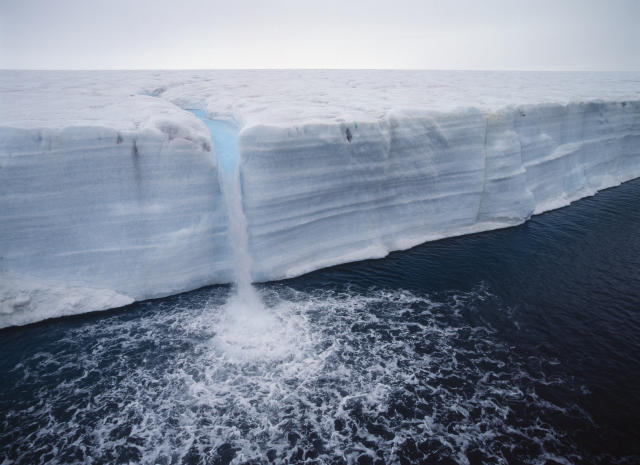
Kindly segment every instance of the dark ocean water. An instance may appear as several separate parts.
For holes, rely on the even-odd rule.
[[[640,464],[640,179],[542,215],[519,227],[428,243],[381,259],[342,265],[283,282],[259,285],[265,308],[239,310],[225,304],[233,290],[222,285],[159,300],[138,303],[119,310],[63,319],[0,331],[0,463],[207,463],[425,463]]]

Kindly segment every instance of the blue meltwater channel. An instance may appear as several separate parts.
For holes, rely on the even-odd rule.
[[[233,257],[233,268],[237,293],[237,298],[242,304],[250,306],[260,306],[260,300],[251,284],[251,259],[248,249],[247,222],[244,213],[239,162],[238,135],[237,129],[229,123],[209,119],[203,110],[190,110],[193,114],[203,121],[209,130],[211,135],[213,147],[218,165],[219,180],[226,206],[228,225],[228,235]]]
[[[190,110],[190,112],[200,119],[206,125],[210,132],[217,162],[219,167],[223,172],[225,179],[233,176],[237,168],[239,155],[238,144],[238,130],[230,122],[209,119],[204,110]]]

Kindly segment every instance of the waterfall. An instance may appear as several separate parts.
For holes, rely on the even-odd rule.
[[[229,239],[232,251],[234,276],[237,298],[242,305],[252,307],[263,306],[255,289],[252,285],[251,272],[251,258],[248,251],[248,245],[247,224],[243,209],[241,183],[239,166],[237,162],[231,173],[226,173],[222,170],[221,184],[227,209]]]
[[[228,299],[221,312],[213,316],[216,327],[216,334],[212,341],[229,361],[243,363],[250,361],[280,360],[295,352],[299,347],[299,339],[304,332],[291,316],[291,311],[287,308],[267,308],[252,283],[251,271],[252,262],[248,246],[247,222],[244,214],[237,131],[233,126],[227,123],[208,119],[203,111],[193,109],[192,113],[202,120],[210,131],[218,165],[218,176],[226,206],[228,221],[228,236],[232,254],[235,292]],[[288,315],[284,320],[277,312],[283,312]]]
[[[225,201],[228,220],[228,235],[232,254],[234,278],[236,291],[235,296],[230,300],[229,305],[234,307],[236,311],[244,311],[263,307],[261,300],[252,284],[251,271],[251,259],[248,249],[248,243],[247,224],[243,209],[238,147],[237,138],[237,130],[229,123],[208,119],[204,111],[200,110],[191,110],[192,113],[204,122],[210,132],[218,164],[218,175]]]

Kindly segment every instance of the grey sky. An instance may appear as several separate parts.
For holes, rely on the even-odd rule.
[[[448,0],[390,0],[386,1],[346,0],[305,1],[301,0],[209,0],[0,0],[0,68],[87,69],[159,68],[164,69],[197,68],[407,68],[454,69],[640,70],[640,1],[632,0]]]

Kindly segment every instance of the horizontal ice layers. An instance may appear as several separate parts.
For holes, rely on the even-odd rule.
[[[392,112],[379,121],[336,124],[310,124],[294,127],[259,125],[243,129],[240,135],[242,185],[254,279],[260,281],[291,277],[326,266],[355,260],[385,256],[389,251],[407,248],[428,240],[515,225],[523,222],[533,214],[564,206],[577,199],[640,176],[640,102],[525,105],[486,113],[473,109],[443,113]]]
[[[231,279],[230,255],[226,235],[226,219],[217,178],[217,169],[207,130],[197,118],[165,102],[140,96],[141,101],[133,101],[129,116],[137,112],[152,119],[138,118],[137,127],[71,126],[58,129],[0,127],[0,327],[28,323],[51,317],[121,306],[137,300],[168,295]]]
[[[636,75],[582,74],[315,71],[143,72],[0,72],[0,77],[0,327],[123,305],[136,300],[176,293],[232,279],[227,217],[219,184],[215,150],[206,126],[183,108],[204,108],[209,116],[238,122],[243,204],[248,226],[249,251],[254,280],[274,280],[345,261],[375,257],[431,239],[516,224],[535,213],[559,206],[640,175],[638,82]],[[622,103],[538,104],[552,99],[586,101],[603,97]],[[397,109],[408,107],[436,109],[441,113]],[[455,110],[462,101],[478,109]],[[500,110],[508,102],[526,104]]]

